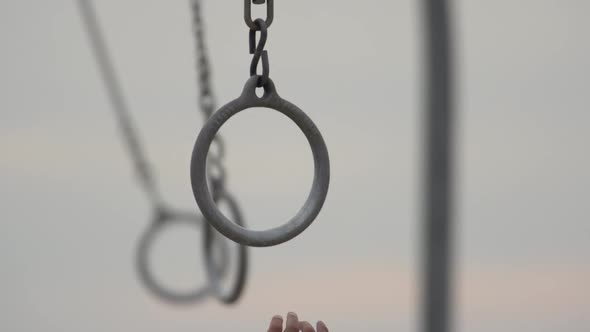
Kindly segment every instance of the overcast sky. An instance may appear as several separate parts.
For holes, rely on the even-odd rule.
[[[3,218],[0,236],[0,331],[221,331],[264,331],[271,315],[294,310],[307,320],[324,319],[334,332],[418,330],[420,177],[422,41],[420,7],[415,1],[277,1],[268,44],[272,77],[280,95],[305,109],[323,133],[331,155],[332,179],[328,201],[316,222],[298,238],[278,247],[251,250],[252,262],[246,293],[237,307],[227,308],[212,300],[196,306],[174,307],[158,301],[137,281],[133,261],[137,239],[150,222],[151,210],[135,179],[106,96],[74,0],[32,1],[2,0],[0,4],[0,206]],[[455,1],[459,89],[457,248],[457,331],[581,332],[590,330],[590,122],[588,80],[590,72],[590,2],[578,0],[477,1]],[[95,1],[129,103],[168,203],[182,210],[196,211],[188,179],[189,154],[203,120],[198,113],[193,45],[188,1],[125,1]],[[288,120],[277,113],[251,111],[236,116],[221,131],[228,144],[226,164],[230,189],[238,198],[249,226],[260,229],[280,224],[297,211],[307,194],[312,178],[312,159],[304,138]],[[221,102],[236,98],[247,78],[250,58],[241,1],[203,1],[217,98]],[[198,230],[180,226],[163,233],[154,250],[154,270],[159,279],[182,290],[204,283]]]

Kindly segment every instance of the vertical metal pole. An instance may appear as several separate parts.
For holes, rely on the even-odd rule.
[[[424,245],[423,250],[423,304],[422,328],[423,332],[447,332],[451,330],[452,305],[451,294],[452,267],[453,193],[453,98],[453,80],[452,43],[448,0],[423,0],[425,42],[426,84],[427,103],[425,107],[424,172],[425,172],[423,218]]]

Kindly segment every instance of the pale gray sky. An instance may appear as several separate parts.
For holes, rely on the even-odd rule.
[[[132,167],[123,148],[74,1],[0,1],[0,156],[0,206],[4,218],[0,241],[0,331],[233,331],[239,326],[248,331],[264,331],[271,315],[296,309],[305,320],[324,319],[334,331],[416,331],[420,163],[421,59],[420,8],[415,1],[278,1],[268,44],[272,77],[280,94],[305,110],[322,130],[332,157],[332,182],[328,200],[316,223],[297,239],[278,247],[251,250],[252,266],[245,296],[237,307],[227,308],[212,301],[186,308],[171,307],[152,298],[137,280],[132,262],[137,239],[148,223],[150,210],[132,175]],[[456,327],[458,331],[581,332],[590,329],[590,157],[587,146],[590,136],[588,77],[590,73],[589,3],[581,0],[470,1],[455,2],[459,88],[459,205]],[[195,210],[188,180],[188,164],[193,142],[203,121],[197,112],[193,49],[188,1],[95,1],[136,121],[169,203],[182,209]],[[221,130],[228,144],[229,184],[242,205],[248,224],[257,229],[277,225],[299,209],[312,180],[312,161],[304,137],[284,118],[272,112],[247,112],[239,115]],[[250,58],[240,1],[203,1],[218,101],[235,99],[247,78]],[[156,275],[170,284],[187,288],[204,281],[198,233],[180,227],[164,233],[155,250]]]

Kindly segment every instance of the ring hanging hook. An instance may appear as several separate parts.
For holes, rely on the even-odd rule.
[[[264,50],[266,43],[268,35],[267,25],[265,21],[261,19],[256,19],[254,22],[258,29],[249,31],[249,40],[250,54],[253,54],[253,56],[250,68],[250,76],[257,76],[257,68],[261,58],[262,58],[262,74],[259,78],[257,85],[257,87],[261,87],[265,85],[268,80],[270,72],[268,54],[267,50]],[[257,45],[256,43],[256,30],[260,31],[260,39]]]

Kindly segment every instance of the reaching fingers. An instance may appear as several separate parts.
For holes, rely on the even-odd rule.
[[[285,327],[284,331],[282,330],[283,326],[283,318],[279,315],[274,316],[271,321],[268,330],[268,332],[329,332],[327,327],[322,321],[318,321],[316,329],[307,321],[303,321],[299,322],[297,315],[293,312],[289,312],[287,316]]]
[[[323,323],[325,322],[319,321],[317,323],[317,332],[329,332],[327,326]]]
[[[278,316],[274,316],[271,321],[268,330],[268,332],[282,332],[283,322],[283,320],[281,316],[277,315]]]
[[[316,332],[312,325],[306,321],[301,321],[299,324],[299,328],[301,332]]]
[[[292,312],[288,312],[287,319],[285,328],[284,332],[299,332],[299,325],[298,318],[296,314]]]

